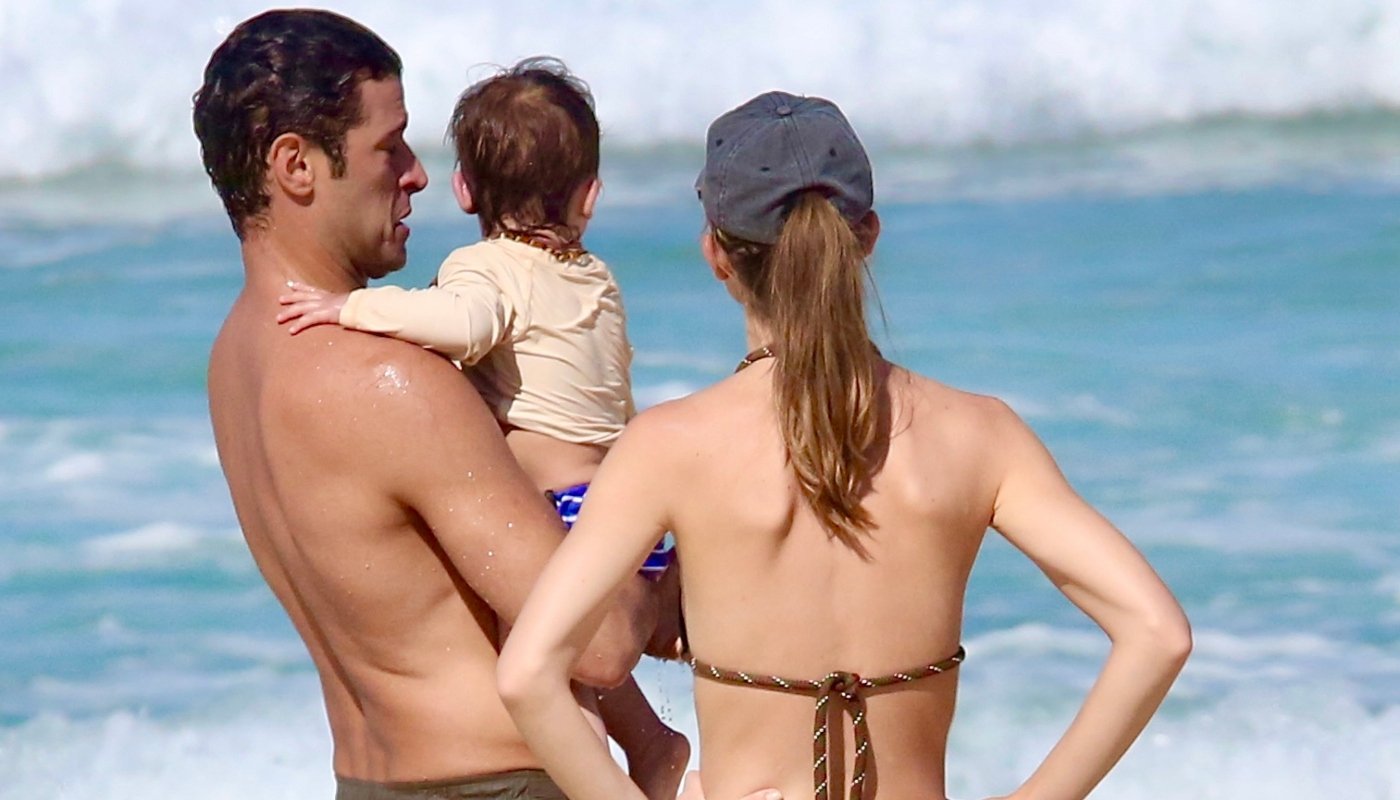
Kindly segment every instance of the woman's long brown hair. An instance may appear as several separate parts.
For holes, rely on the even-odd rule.
[[[863,555],[867,552],[860,537],[874,522],[861,503],[875,468],[873,452],[879,429],[879,355],[869,337],[865,311],[866,251],[855,231],[828,199],[818,191],[806,191],[797,198],[774,245],[767,246],[741,241],[720,232],[715,237],[751,295],[753,312],[769,327],[775,352],[774,395],[782,437],[802,495],[830,534]]]

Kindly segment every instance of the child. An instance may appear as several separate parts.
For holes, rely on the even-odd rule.
[[[630,386],[631,352],[619,290],[605,263],[582,247],[581,240],[598,196],[599,131],[587,87],[555,59],[530,59],[466,89],[455,108],[449,128],[459,162],[451,184],[462,210],[479,218],[483,241],[454,251],[441,265],[434,287],[414,291],[386,285],[338,295],[292,283],[278,318],[294,334],[312,325],[329,323],[395,337],[426,346],[460,363],[504,429],[508,445],[524,470],[555,504],[567,526],[572,524],[595,469],[635,411]],[[631,678],[620,688],[600,695],[599,711],[608,732],[625,752],[633,780],[652,798],[673,798],[690,753],[687,740],[658,719]],[[642,570],[652,578],[666,567],[668,553],[659,545]]]

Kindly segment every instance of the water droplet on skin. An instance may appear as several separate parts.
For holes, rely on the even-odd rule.
[[[380,390],[402,393],[408,388],[408,382],[393,365],[380,365],[377,375],[376,386]]]
[[[508,530],[513,528],[513,523],[508,522],[506,526]]]

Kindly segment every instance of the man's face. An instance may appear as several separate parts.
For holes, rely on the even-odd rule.
[[[317,184],[317,204],[322,204],[324,241],[337,250],[365,278],[379,278],[402,267],[406,260],[406,244],[410,230],[402,221],[411,212],[411,195],[425,188],[428,178],[419,160],[403,138],[408,119],[400,79],[391,77],[381,80],[366,80],[358,85],[362,122],[347,132],[344,144],[345,174]]]

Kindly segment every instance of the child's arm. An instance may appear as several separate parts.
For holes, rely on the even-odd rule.
[[[283,307],[277,318],[278,323],[289,324],[289,334],[320,324],[338,324],[345,328],[386,335],[425,346],[455,361],[474,363],[505,338],[513,311],[510,303],[498,284],[486,272],[465,269],[449,260],[441,272],[438,286],[422,289],[406,289],[390,286],[361,289],[348,293],[332,293],[301,283],[289,282],[289,291],[278,298]]]

